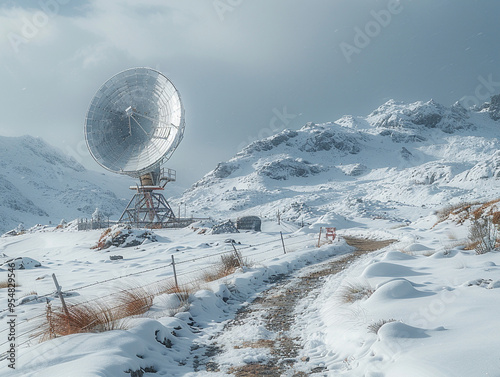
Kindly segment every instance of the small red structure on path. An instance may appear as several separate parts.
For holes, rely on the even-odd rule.
[[[334,241],[336,237],[336,228],[334,227],[327,227],[326,230],[326,239],[328,240],[330,236],[331,238],[331,240]]]

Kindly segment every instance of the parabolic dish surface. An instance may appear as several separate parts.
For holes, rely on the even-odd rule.
[[[170,80],[158,71],[148,68],[133,68],[117,74],[104,83],[94,96],[91,102],[87,113],[84,132],[88,148],[95,160],[102,166],[110,171],[135,177],[153,171],[169,158],[175,150],[182,139],[184,131],[184,112],[180,95]]]

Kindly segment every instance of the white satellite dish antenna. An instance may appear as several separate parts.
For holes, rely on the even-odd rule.
[[[173,212],[162,194],[155,192],[163,189],[168,182],[175,181],[175,170],[161,168],[162,164],[170,158],[182,140],[185,126],[184,111],[179,93],[170,80],[161,73],[150,68],[132,68],[119,73],[112,77],[101,86],[94,96],[87,112],[84,129],[87,146],[95,161],[106,169],[115,173],[128,175],[140,179],[140,186],[130,187],[137,191],[119,220],[134,223],[138,226],[162,226],[171,220],[176,220]]]

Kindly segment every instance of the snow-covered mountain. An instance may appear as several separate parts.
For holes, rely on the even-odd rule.
[[[499,110],[500,96],[494,96],[491,101],[476,109],[465,109],[458,103],[448,108],[432,101],[407,104],[390,100],[366,116],[345,116],[335,122],[320,124],[308,123],[297,131],[287,130],[249,145],[228,161],[219,163],[216,168],[187,190],[181,200],[188,203],[197,215],[210,215],[218,217],[232,217],[248,214],[256,214],[265,217],[274,217],[279,209],[284,219],[296,221],[307,220],[332,211],[342,214],[357,215],[375,218],[386,218],[401,221],[414,218],[434,207],[439,208],[451,203],[499,196],[498,181],[500,174],[500,121]]]
[[[355,214],[364,217],[392,219],[398,221],[410,220],[427,213],[429,208],[437,208],[463,201],[489,199],[500,195],[496,185],[500,172],[500,96],[494,96],[491,101],[475,109],[464,109],[459,103],[447,108],[433,101],[407,104],[390,100],[366,116],[345,116],[335,122],[320,124],[308,123],[298,130],[286,130],[249,145],[228,161],[221,163],[171,204],[176,208],[181,203],[187,203],[187,212],[200,217],[232,218],[249,213],[271,218],[279,211],[283,219],[307,222],[330,211],[351,217]],[[29,226],[38,223],[58,222],[63,218],[89,217],[97,207],[113,218],[118,217],[130,196],[128,188],[131,180],[126,177],[89,171],[71,158],[37,138],[26,136],[17,138],[0,137],[0,232],[13,228],[22,222]]]
[[[31,268],[22,269],[22,284],[15,289],[16,330],[5,320],[0,322],[0,332],[16,331],[17,348],[5,346],[0,355],[0,367],[16,376],[71,376],[168,375],[176,376],[225,375],[272,370],[273,374],[343,376],[498,376],[498,355],[493,351],[500,343],[492,329],[498,328],[500,252],[477,253],[469,247],[470,220],[465,218],[488,213],[498,222],[498,200],[433,212],[451,203],[499,198],[497,185],[500,174],[499,123],[494,101],[471,111],[457,105],[447,108],[433,102],[406,104],[390,101],[365,117],[346,116],[333,123],[307,125],[296,131],[288,130],[250,145],[230,160],[220,164],[179,198],[198,214],[233,218],[247,213],[264,216],[261,232],[248,231],[229,235],[206,231],[208,220],[182,229],[154,229],[156,242],[145,241],[140,247],[112,247],[102,250],[93,248],[103,235],[100,231],[79,232],[55,227],[18,236],[0,238],[0,263],[5,271],[8,260]],[[36,138],[2,139],[2,213],[48,220],[54,212],[92,210],[102,198],[120,200],[101,187],[126,188],[116,177],[89,172]],[[34,339],[45,329],[48,339],[54,335],[53,313],[61,313],[50,274],[54,273],[64,287],[69,308],[97,308],[110,322],[115,311],[122,317],[124,305],[113,295],[139,286],[153,299],[142,316],[131,310],[125,329],[69,335],[39,343]],[[205,273],[218,270],[219,257],[237,252],[252,265],[210,282]],[[372,253],[353,253],[346,243],[349,238],[372,248],[377,239],[392,245]],[[0,318],[6,319],[12,296],[0,294]],[[338,237],[330,244],[320,229],[324,226],[337,226]],[[282,218],[313,223],[303,227],[273,218],[279,209]],[[315,286],[297,285],[293,281],[313,282]],[[106,327],[98,325],[90,331],[102,331]],[[67,322],[62,320],[62,331],[68,331]],[[94,320],[79,331],[88,331]],[[287,300],[292,291],[297,300]]]
[[[114,217],[119,216],[124,208],[130,195],[128,188],[130,182],[128,178],[109,174],[90,171],[86,169],[72,158],[65,156],[62,152],[46,143],[42,139],[29,136],[21,137],[0,137],[0,233],[13,228],[22,222],[27,226],[31,226],[37,223],[59,223],[62,219],[71,220],[78,217],[89,217],[98,206],[104,214]]]

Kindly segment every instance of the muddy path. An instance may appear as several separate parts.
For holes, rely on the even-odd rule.
[[[375,240],[344,237],[347,243],[357,249],[353,252],[313,266],[309,266],[290,276],[276,276],[271,283],[275,283],[273,287],[260,293],[252,303],[238,312],[235,318],[226,325],[223,332],[230,332],[236,327],[252,321],[263,325],[269,333],[275,334],[272,338],[264,337],[242,342],[235,341],[233,347],[237,349],[250,348],[259,348],[269,355],[264,361],[250,362],[242,366],[222,365],[220,361],[225,351],[215,338],[208,348],[204,358],[196,367],[197,371],[209,376],[213,372],[227,373],[239,377],[267,376],[272,377],[286,376],[301,377],[315,375],[320,377],[323,368],[313,368],[307,372],[301,371],[294,371],[294,364],[299,361],[307,363],[307,359],[298,360],[301,340],[290,336],[289,331],[294,322],[294,310],[299,301],[319,290],[327,276],[341,272],[345,269],[355,260],[368,253],[387,246],[397,240]]]

